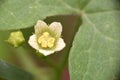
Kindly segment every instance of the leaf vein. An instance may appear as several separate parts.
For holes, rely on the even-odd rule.
[[[77,12],[75,13],[81,14],[81,10],[76,8],[74,8],[62,0],[57,0],[60,2],[64,5],[69,9],[72,9],[70,10]]]
[[[116,41],[114,42],[118,41],[117,42],[120,40],[113,39],[113,38],[108,36],[104,34],[98,29],[97,28],[93,22],[89,19],[85,13],[83,14],[86,19],[92,26],[95,32],[100,34],[107,40],[112,41]]]
[[[101,13],[114,12],[120,12],[120,9],[113,9],[109,10],[102,10],[90,12],[85,12],[88,14],[94,14]]]
[[[13,18],[17,20],[18,21],[19,21],[19,22],[22,26],[22,22],[19,20],[17,18],[15,14],[11,11],[7,9],[2,7],[5,11],[7,11],[12,17],[13,15]],[[10,25],[13,26],[15,25]]]

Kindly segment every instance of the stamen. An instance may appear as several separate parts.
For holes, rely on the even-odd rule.
[[[48,32],[44,32],[43,35],[46,39],[49,35],[49,33]]]
[[[54,46],[55,38],[52,38],[52,37],[48,39],[48,43],[47,44],[49,48],[52,48]]]
[[[54,47],[55,42],[55,38],[51,37],[49,33],[48,32],[44,32],[38,39],[38,43],[42,46],[40,47],[46,48],[50,48]]]
[[[43,48],[47,48],[47,41],[42,41],[41,45]]]

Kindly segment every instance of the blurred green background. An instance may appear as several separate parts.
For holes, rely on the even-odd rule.
[[[21,30],[23,33],[26,40],[26,42],[19,47],[17,48],[15,48],[7,43],[5,40],[7,40],[11,31],[0,31],[0,59],[5,61],[18,67],[26,71],[31,73],[34,76],[35,80],[69,80],[68,62],[69,50],[72,44],[73,37],[78,27],[74,28],[76,24],[78,25],[81,23],[77,24],[76,20],[77,18],[77,16],[75,15],[66,15],[64,16],[59,16],[47,17],[44,21],[48,23],[49,24],[54,21],[61,22],[61,23],[63,26],[63,31],[62,36],[64,39],[66,43],[66,47],[65,49],[61,51],[46,57],[38,53],[36,53],[36,51],[28,45],[27,41],[28,41],[30,34],[31,36],[33,32],[34,34],[34,26],[30,27],[32,28],[23,29]],[[15,31],[14,29],[13,31]]]

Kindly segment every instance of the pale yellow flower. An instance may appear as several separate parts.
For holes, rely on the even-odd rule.
[[[49,25],[47,25],[44,21],[40,20],[38,20],[37,23],[34,28],[35,28],[35,34],[31,35],[28,42],[30,45],[31,46],[35,49],[41,53],[46,56],[51,54],[57,51],[58,51],[62,50],[65,46],[65,42],[64,41],[61,37],[62,30],[62,26],[61,23],[57,22],[54,22]]]

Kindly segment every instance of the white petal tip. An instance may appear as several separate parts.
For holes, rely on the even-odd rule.
[[[36,35],[34,34],[31,36],[30,37],[28,41],[28,44],[32,47],[37,50],[39,49],[39,47],[36,40]]]
[[[57,45],[55,49],[57,51],[59,51],[65,48],[66,45],[63,39],[61,38],[60,37],[57,43]]]
[[[49,27],[59,35],[61,35],[62,31],[62,26],[60,22],[54,22],[50,24]]]
[[[40,20],[38,20],[37,23],[46,23],[44,21]]]
[[[48,50],[39,49],[39,52],[45,56],[47,56],[54,53],[56,51]]]

